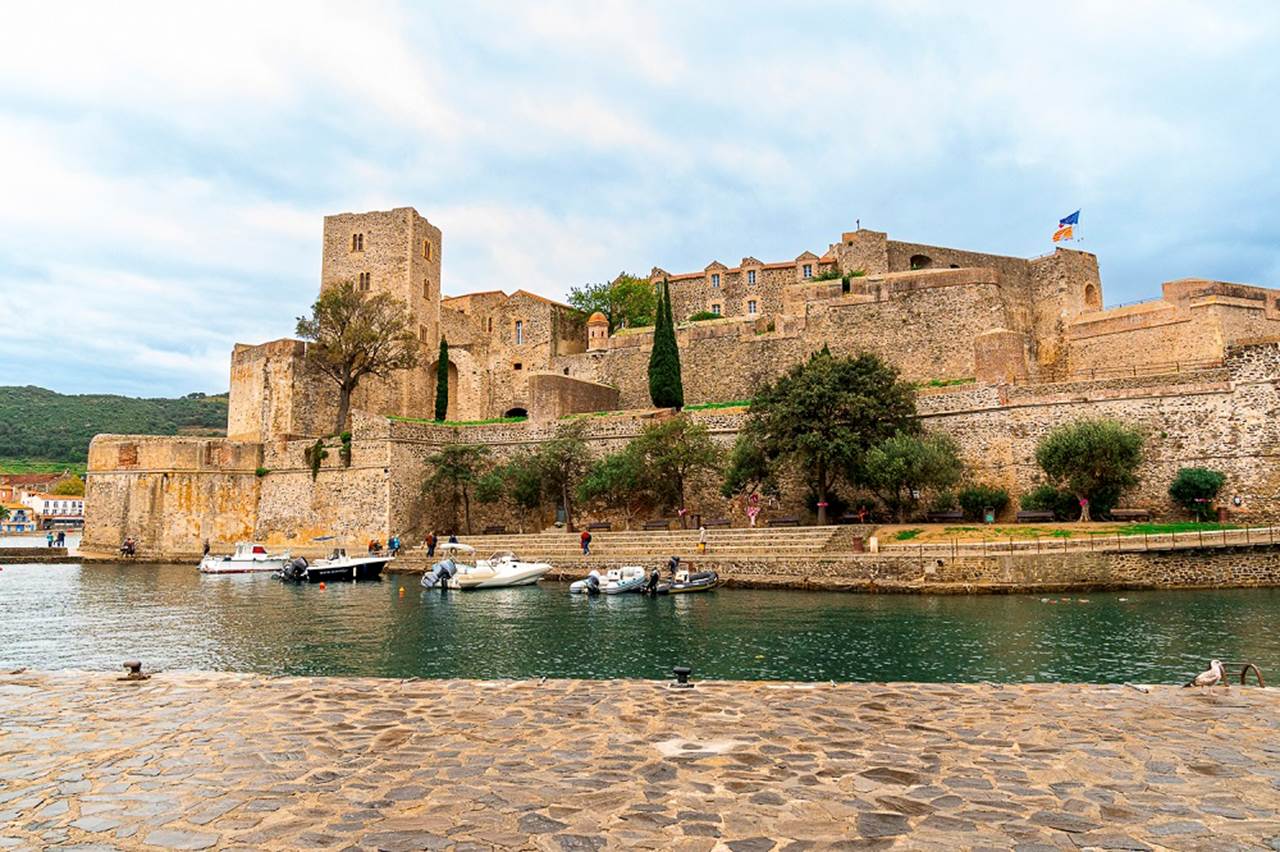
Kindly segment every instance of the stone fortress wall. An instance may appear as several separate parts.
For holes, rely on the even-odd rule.
[[[334,442],[314,482],[304,455],[315,439],[282,439],[258,445],[219,439],[98,436],[90,452],[91,508],[87,508],[85,547],[108,550],[129,533],[149,547],[192,553],[206,537],[225,542],[251,537],[277,545],[308,546],[316,537],[334,535],[349,545],[396,533],[415,541],[428,530],[444,531],[442,512],[423,498],[420,485],[428,472],[428,457],[450,442],[481,443],[490,447],[495,462],[532,449],[553,435],[560,421],[487,424],[455,427],[355,412],[352,423],[353,449],[349,466],[340,458]],[[1241,521],[1275,519],[1280,508],[1280,341],[1233,347],[1222,367],[1181,373],[1022,385],[964,385],[923,391],[918,404],[924,427],[953,435],[975,480],[1004,486],[1016,495],[1034,486],[1038,476],[1033,452],[1040,438],[1055,426],[1086,416],[1113,416],[1141,428],[1148,442],[1138,488],[1126,497],[1126,505],[1147,507],[1164,516],[1177,512],[1165,490],[1179,466],[1208,465],[1227,473],[1226,496],[1242,498],[1233,511]],[[649,423],[671,414],[650,409],[583,418],[592,456],[621,449]],[[745,525],[741,503],[720,497],[712,480],[696,486],[689,502],[693,511]],[[472,504],[473,530],[500,523],[510,528],[541,529],[551,521],[550,511],[538,517],[517,517],[506,508]],[[744,409],[690,411],[727,450],[745,421]],[[792,482],[769,512],[788,515],[802,511],[803,489]],[[580,518],[621,520],[621,516],[581,513]],[[270,471],[261,477],[253,475],[258,466]]]
[[[954,434],[977,478],[1022,492],[1035,481],[1034,443],[1053,426],[1083,416],[1115,416],[1145,428],[1149,449],[1141,489],[1125,502],[1171,511],[1164,489],[1178,466],[1207,463],[1224,470],[1245,514],[1271,515],[1280,508],[1275,456],[1280,292],[1199,278],[1167,282],[1161,299],[1104,311],[1096,257],[1062,248],[1039,258],[1023,259],[889,240],[882,231],[848,231],[821,256],[808,251],[786,263],[711,264],[700,273],[652,275],[670,281],[677,320],[716,306],[722,319],[682,324],[678,333],[687,403],[747,400],[762,383],[826,345],[838,354],[876,351],[922,387],[918,406],[927,426]],[[648,411],[647,368],[652,329],[608,330],[574,309],[525,291],[440,296],[441,232],[410,208],[325,217],[321,284],[350,281],[373,292],[387,290],[405,303],[421,340],[422,365],[386,382],[367,382],[353,399],[351,463],[341,461],[335,443],[314,482],[303,453],[318,437],[333,433],[337,393],[307,362],[305,343],[289,340],[234,348],[227,439],[99,437],[91,448],[86,546],[110,548],[128,533],[152,547],[198,549],[199,540],[249,537],[298,545],[329,533],[353,542],[423,529],[435,515],[419,494],[428,455],[452,440],[489,444],[499,458],[545,441],[566,414],[615,411],[586,419],[593,453],[618,448],[663,412]],[[421,422],[433,412],[439,337],[449,340],[449,420],[466,421],[528,413],[529,422],[458,426]],[[694,413],[725,447],[735,438],[744,414],[733,410]],[[741,508],[724,501],[707,482],[691,502],[706,516],[734,516]],[[520,523],[503,511],[477,506],[474,525]],[[776,511],[799,511],[803,493],[791,488]],[[954,386],[928,387],[935,380],[960,381]]]

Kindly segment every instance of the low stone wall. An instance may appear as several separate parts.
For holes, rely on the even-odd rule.
[[[717,570],[728,587],[783,588],[879,593],[992,593],[1142,589],[1280,587],[1280,546],[1249,549],[995,555],[943,558],[874,554],[805,558],[719,558],[713,554],[686,562],[692,570]],[[592,569],[601,571],[635,562],[634,558],[582,557],[569,562],[561,561],[547,577],[558,580],[579,579]],[[425,556],[414,554],[394,562],[390,573],[420,573],[427,568]]]

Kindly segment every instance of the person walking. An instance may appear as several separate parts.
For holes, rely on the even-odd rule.
[[[427,557],[433,557],[435,552],[437,541],[436,535],[433,531],[428,534],[426,539],[427,553]]]
[[[210,552],[211,548],[210,541],[206,538],[203,543],[203,547],[202,558],[208,556]]]
[[[707,531],[705,525],[699,525],[699,538],[698,540],[700,553],[705,554],[707,550]]]
[[[581,534],[580,538],[582,553],[584,555],[590,555],[590,544],[592,537],[590,532],[584,529]]]
[[[54,535],[52,531],[48,531],[46,535],[47,547],[51,549],[54,545]]]
[[[66,537],[65,531],[59,531],[57,537],[57,547],[65,547]]]

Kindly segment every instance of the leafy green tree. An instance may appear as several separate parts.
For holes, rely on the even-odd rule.
[[[829,498],[836,480],[843,474],[852,474],[851,483],[856,484],[868,449],[898,432],[912,433],[916,430],[913,386],[900,380],[897,371],[875,355],[867,353],[845,358],[834,357],[826,347],[761,389],[750,406],[745,438],[757,442],[769,470],[782,463],[795,466],[817,496],[818,524],[827,524]],[[731,468],[727,481],[743,481],[742,471]],[[734,453],[734,460],[749,459],[751,453]]]
[[[424,497],[437,499],[449,507],[449,522],[452,529],[457,529],[459,508],[461,508],[467,535],[471,533],[470,502],[473,489],[484,475],[490,451],[489,446],[473,444],[447,444],[427,459],[430,472],[423,484]]]
[[[51,494],[63,496],[83,496],[85,492],[85,484],[83,479],[75,474],[71,474],[56,482],[50,490]]]
[[[1037,446],[1035,457],[1051,485],[1070,492],[1081,503],[1080,522],[1091,521],[1091,504],[1095,504],[1100,514],[1117,500],[1123,491],[1137,482],[1136,471],[1142,460],[1143,436],[1136,430],[1112,419],[1084,419],[1055,428]]]
[[[1214,504],[1225,482],[1225,474],[1215,470],[1197,467],[1179,469],[1169,488],[1169,495],[1198,520],[1204,521],[1211,517],[1214,511]]]
[[[588,314],[598,311],[604,314],[608,320],[610,332],[622,327],[640,327],[654,324],[656,314],[656,302],[655,289],[650,281],[624,272],[612,281],[571,288],[568,300],[570,305]]]
[[[671,308],[669,284],[664,280],[657,307],[657,321],[650,358],[648,376],[651,401],[655,407],[681,409],[684,403],[679,354]]]
[[[7,520],[10,516],[10,510],[6,507],[0,504],[0,521]]]
[[[957,500],[967,520],[975,521],[982,520],[985,508],[991,507],[997,516],[1007,508],[1010,502],[1010,495],[1004,488],[982,484],[972,484],[961,489],[957,495]]]
[[[721,319],[721,315],[715,313],[710,311],[701,310],[694,313],[688,318],[690,322],[696,322]]]
[[[435,404],[434,409],[434,419],[438,422],[445,422],[447,415],[449,387],[449,377],[448,372],[449,360],[447,339],[442,335],[439,348],[437,367]]]
[[[324,289],[312,307],[311,316],[297,318],[296,334],[314,343],[308,350],[308,360],[339,386],[339,397],[334,434],[342,432],[349,413],[351,395],[365,376],[387,378],[393,371],[415,367],[418,362],[419,341],[411,329],[405,304],[386,292],[363,295],[348,281]]]
[[[526,453],[513,457],[504,464],[494,468],[480,478],[476,487],[476,500],[482,503],[500,503],[509,507],[519,515],[521,532],[527,524],[529,514],[539,509],[543,503],[541,471],[534,456]]]
[[[706,426],[685,414],[647,425],[631,445],[643,460],[644,470],[651,491],[660,501],[677,509],[685,508],[687,483],[698,475],[719,469],[721,454],[711,438]]]
[[[868,450],[861,466],[862,482],[881,498],[900,523],[906,520],[908,509],[915,506],[920,496],[927,492],[938,492],[951,487],[959,480],[963,472],[956,443],[950,436],[940,433],[920,435],[901,432],[879,442]]]
[[[1020,496],[1019,503],[1021,509],[1028,511],[1052,512],[1057,520],[1068,521],[1079,516],[1080,508],[1077,498],[1068,491],[1061,490],[1047,483],[1042,483]]]
[[[632,518],[652,501],[651,481],[648,476],[643,455],[635,450],[635,441],[624,450],[604,456],[595,462],[588,471],[578,487],[577,496],[580,503],[595,505],[608,510],[615,510],[623,513],[627,530],[631,528]]]
[[[777,494],[779,490],[773,468],[760,441],[749,427],[739,434],[730,452],[721,487],[721,495],[727,499],[760,492]]]
[[[546,442],[538,449],[536,457],[544,494],[557,501],[564,508],[566,526],[573,527],[574,498],[577,487],[592,464],[584,438],[585,424],[581,421],[570,421],[560,425],[552,439]]]

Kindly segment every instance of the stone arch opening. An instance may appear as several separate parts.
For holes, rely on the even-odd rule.
[[[520,407],[514,407],[509,409],[505,412],[504,417],[519,417],[524,418],[528,417],[527,409]]]
[[[916,254],[911,256],[910,261],[910,269],[914,270],[921,269],[926,269],[932,267],[933,263],[933,259],[929,256],[924,254]]]
[[[1091,283],[1085,285],[1084,294],[1084,302],[1087,307],[1098,311],[1101,307],[1099,292],[1097,286]]]
[[[458,414],[458,393],[459,375],[457,366],[450,360],[447,369],[448,376],[447,407],[446,419],[459,419]],[[436,392],[436,378],[438,374],[439,361],[435,360],[430,366],[427,374],[430,380],[431,392],[431,402],[429,410],[434,412]]]

